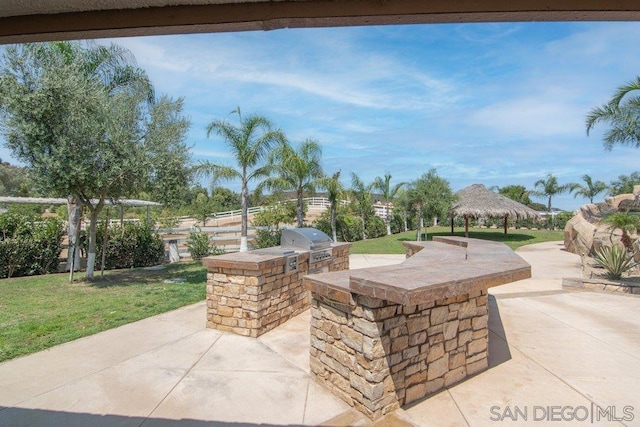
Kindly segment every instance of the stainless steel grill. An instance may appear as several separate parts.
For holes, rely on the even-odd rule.
[[[309,262],[310,273],[317,269],[318,264],[333,259],[332,249],[331,248],[332,239],[322,231],[314,228],[294,228],[292,229],[285,229],[282,231],[281,244],[281,249],[292,249],[297,250],[310,251]]]

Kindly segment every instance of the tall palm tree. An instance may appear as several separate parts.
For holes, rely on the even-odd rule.
[[[269,163],[273,168],[274,176],[267,179],[259,186],[278,191],[292,190],[296,192],[297,207],[296,214],[298,227],[304,226],[303,197],[305,191],[313,193],[318,182],[324,175],[321,165],[322,150],[319,144],[313,139],[307,139],[296,149],[287,144],[279,146],[269,154]]]
[[[630,95],[632,92],[640,90],[640,76],[634,80],[618,88],[609,102],[600,107],[596,107],[589,112],[586,122],[587,130],[587,136],[597,123],[602,122],[608,123],[611,127],[604,133],[604,146],[606,150],[611,150],[615,144],[633,146],[631,147],[640,148],[640,96],[634,95]]]
[[[339,179],[341,171],[337,171],[331,176],[326,176],[318,181],[318,186],[325,189],[327,192],[327,197],[330,203],[330,219],[332,231],[332,237],[334,241],[337,241],[337,228],[336,221],[338,204],[342,196],[344,189]]]
[[[551,173],[547,175],[546,179],[542,179],[535,182],[534,187],[535,185],[536,190],[530,193],[539,197],[547,197],[547,208],[548,212],[551,212],[552,206],[552,198],[559,194],[565,193],[570,190],[570,185],[567,184],[563,185],[559,185],[557,178]]]
[[[214,179],[239,179],[241,183],[241,239],[240,252],[248,251],[247,235],[248,223],[248,184],[252,181],[268,177],[273,170],[272,166],[263,163],[267,158],[272,149],[286,144],[286,138],[280,130],[274,129],[272,123],[265,117],[253,114],[243,117],[239,107],[231,113],[237,113],[240,125],[236,126],[224,120],[213,120],[207,127],[207,137],[214,133],[220,136],[233,155],[238,168],[230,166],[205,162],[200,165],[198,169],[200,173],[211,174]]]
[[[383,200],[385,204],[386,211],[386,215],[385,219],[387,230],[387,235],[391,235],[391,207],[393,200],[399,191],[406,183],[404,182],[399,183],[392,187],[390,182],[392,177],[390,173],[385,173],[384,179],[380,177],[376,177],[372,184],[372,188],[376,189],[382,192]]]
[[[352,183],[351,192],[353,199],[352,205],[354,206],[354,210],[357,215],[360,216],[363,229],[363,240],[366,240],[367,235],[366,228],[366,219],[372,214],[373,208],[371,193],[372,184],[365,185],[361,178],[352,171]]]
[[[574,198],[578,196],[590,199],[590,203],[593,203],[593,199],[599,194],[603,192],[609,188],[604,182],[600,181],[593,181],[589,175],[586,174],[582,176],[582,180],[585,182],[585,186],[579,183],[573,183],[569,184],[570,188],[570,193],[574,193]]]

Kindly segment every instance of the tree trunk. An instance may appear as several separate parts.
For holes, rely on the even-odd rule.
[[[69,241],[67,262],[65,271],[70,271],[73,264],[74,271],[79,270],[80,266],[80,251],[78,245],[79,225],[82,212],[82,205],[77,203],[77,200],[73,197],[69,195],[67,204],[68,214],[68,237]]]
[[[387,235],[391,235],[391,220],[390,209],[390,205],[391,204],[387,203],[386,208],[386,218]]]
[[[330,215],[331,213],[331,221],[332,235],[334,242],[337,242],[337,236],[336,215],[336,207],[333,203],[330,208],[331,210]]]
[[[505,215],[504,220],[504,234],[506,237],[507,233],[507,225],[508,215]]]
[[[423,225],[422,219],[422,215],[421,208],[419,208],[418,207],[416,221],[417,219],[417,230],[416,241],[421,241],[422,239],[422,223]]]
[[[303,193],[301,188],[297,188],[297,212],[296,210],[297,217],[297,227],[299,228],[303,227],[304,223],[303,208]]]
[[[97,207],[91,210],[90,215],[89,238],[89,244],[87,256],[87,261],[86,278],[90,280],[94,279],[94,273],[96,253],[96,241],[97,219],[99,211]]]
[[[241,218],[241,233],[240,252],[244,252],[248,251],[247,231],[248,227],[248,190],[246,182],[243,182],[242,186],[241,195],[241,207],[242,211]]]
[[[364,215],[362,216],[361,217],[361,221],[363,229],[363,240],[365,240],[367,239],[366,226],[365,219]]]

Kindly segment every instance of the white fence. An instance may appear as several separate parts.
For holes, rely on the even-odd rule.
[[[235,252],[239,250],[240,244],[241,230],[240,226],[204,226],[200,227],[195,225],[191,227],[160,228],[156,230],[163,239],[167,253],[178,252],[180,258],[188,258],[189,254],[186,245],[189,233],[197,230],[209,234],[209,240],[219,248],[229,252]],[[324,197],[310,197],[303,199],[307,207],[311,209],[325,209],[331,206],[328,199]],[[207,218],[212,220],[241,218],[242,210],[233,210],[213,213]],[[117,218],[109,220],[109,226],[119,225],[123,222],[140,222],[137,218]],[[376,215],[386,219],[387,209],[386,205],[376,204],[374,207]],[[255,239],[255,229],[263,229],[267,227],[248,227],[248,241]],[[249,215],[254,215],[264,210],[268,206],[257,206],[248,209]],[[180,223],[194,221],[194,217],[186,216],[175,218]],[[341,200],[340,204],[345,206],[349,202],[345,200]],[[88,224],[83,221],[82,228],[88,228]],[[169,248],[173,245],[172,251]]]

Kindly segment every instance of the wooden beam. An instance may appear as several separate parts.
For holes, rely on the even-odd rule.
[[[266,30],[285,28],[322,27],[432,23],[544,21],[640,21],[640,3],[635,0],[521,0],[383,0],[303,0],[255,1],[240,0],[191,5],[156,6],[153,0],[140,1],[135,8],[109,9],[105,1],[91,0],[83,2],[84,6],[73,8],[52,0],[48,8],[46,3],[38,8],[24,6],[22,14],[11,13],[0,4],[0,43],[15,43],[41,41],[169,34]]]

